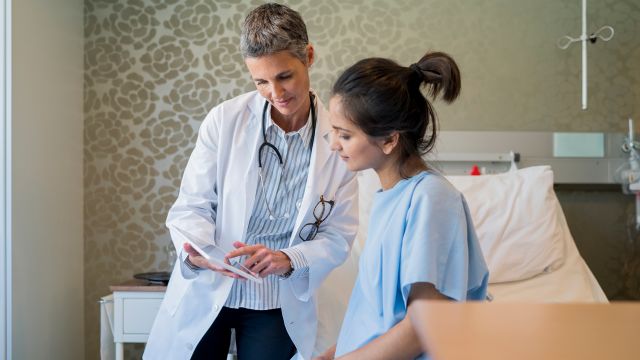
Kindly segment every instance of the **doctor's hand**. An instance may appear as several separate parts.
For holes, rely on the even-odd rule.
[[[263,278],[271,274],[280,275],[284,274],[291,270],[291,262],[288,256],[283,252],[270,249],[261,244],[253,245],[247,245],[241,242],[236,241],[233,245],[236,249],[228,253],[226,257],[230,259],[241,256],[247,256],[247,258],[244,262],[243,265],[253,272]]]
[[[202,256],[188,243],[184,243],[183,247],[185,252],[188,254],[188,258],[191,263],[196,266],[203,269],[209,269],[220,273],[226,276],[234,278],[240,278],[240,276],[234,273],[216,265],[211,263]],[[228,259],[226,257],[224,262],[229,263]]]

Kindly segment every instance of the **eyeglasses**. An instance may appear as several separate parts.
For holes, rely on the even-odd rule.
[[[305,224],[301,229],[298,235],[304,241],[309,241],[314,239],[317,234],[319,230],[320,225],[328,218],[334,206],[335,201],[331,200],[325,200],[323,196],[324,195],[320,195],[320,200],[315,206],[313,212],[314,218],[317,221]]]

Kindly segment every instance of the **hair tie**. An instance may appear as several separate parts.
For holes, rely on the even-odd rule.
[[[414,63],[409,66],[409,67],[412,71],[418,75],[420,79],[424,79],[424,75],[421,69],[417,63]]]

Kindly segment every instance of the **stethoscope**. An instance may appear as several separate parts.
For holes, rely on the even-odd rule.
[[[260,182],[262,188],[263,198],[271,220],[288,218],[289,214],[288,212],[281,216],[274,215],[274,212],[268,202],[265,191],[263,175],[263,167],[262,154],[264,149],[272,149],[278,159],[282,174],[284,174],[284,161],[282,156],[276,146],[268,141],[266,135],[266,116],[269,105],[269,101],[265,101],[264,108],[263,108],[261,125],[263,137],[263,142],[260,146],[258,152],[258,162]],[[314,96],[310,91],[309,95],[310,99],[310,109],[312,121],[312,128],[310,144],[310,152],[312,151],[314,142],[317,119],[317,115],[315,109]],[[280,187],[281,180],[277,186],[275,196],[277,197]]]

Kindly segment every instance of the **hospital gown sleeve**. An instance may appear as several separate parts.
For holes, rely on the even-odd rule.
[[[433,284],[440,293],[454,300],[461,301],[471,298],[483,299],[486,293],[488,274],[479,246],[469,211],[462,195],[445,184],[439,184],[434,187],[417,186],[407,213],[406,228],[402,241],[400,268],[400,284],[403,299],[406,305],[412,284],[419,282],[427,282]]]

